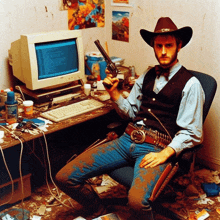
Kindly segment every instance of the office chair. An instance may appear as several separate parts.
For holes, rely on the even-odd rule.
[[[153,204],[168,183],[179,169],[180,168],[184,168],[186,173],[188,171],[192,172],[194,165],[196,152],[200,149],[202,145],[197,145],[199,146],[196,146],[192,149],[188,149],[181,153],[178,158],[176,158],[168,164],[155,186],[151,196],[149,200],[150,200]],[[203,112],[203,123],[204,123],[214,97],[217,88],[217,84],[215,79],[213,77],[203,73],[195,71],[190,71],[200,82],[203,88],[205,95],[205,100]],[[131,166],[127,166],[125,167],[119,168],[110,172],[109,175],[110,176],[115,180],[121,184],[125,186],[130,188],[132,181],[134,172],[134,168]],[[174,217],[171,219],[178,219],[178,217],[174,213]],[[186,164],[190,164],[190,166],[186,168]],[[160,208],[162,208],[161,205]]]

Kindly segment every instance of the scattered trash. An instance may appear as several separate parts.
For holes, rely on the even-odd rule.
[[[196,215],[197,220],[204,220],[210,216],[208,212],[204,209]]]
[[[46,202],[49,204],[51,204],[55,201],[55,197],[54,196],[50,196],[47,200],[46,198]]]
[[[194,175],[200,178],[201,180],[202,178],[202,182],[213,183],[219,184],[220,182],[219,173],[218,171],[214,171],[206,169],[201,169],[196,171],[195,170]]]
[[[101,186],[114,186],[118,185],[118,182],[117,182],[111,178],[111,177],[107,175],[103,175]]]
[[[220,188],[217,184],[213,183],[202,183],[202,187],[204,191],[207,195],[208,196],[218,196],[220,191]]]
[[[220,208],[216,208],[216,211],[219,215],[220,213]]]
[[[32,218],[32,220],[41,220],[41,217],[39,216],[34,215]]]
[[[97,218],[93,219],[94,220],[120,220],[120,219],[117,214],[111,213],[109,214],[103,215]]]
[[[208,198],[204,198],[206,199],[202,199],[197,202],[198,205],[202,205],[203,203],[203,205],[208,204],[213,205],[215,202]]]
[[[80,216],[79,217],[72,219],[75,220],[86,220],[86,219]]]
[[[6,214],[3,218],[2,216],[2,220],[16,220],[8,214]]]
[[[188,174],[177,178],[170,184],[168,185],[162,194],[161,200],[163,199],[162,205],[173,212],[182,217],[182,219],[195,220],[216,219],[220,217],[220,195],[219,172],[204,169],[195,171],[193,174]],[[37,189],[31,196],[32,200],[24,207],[31,211],[31,215],[24,210],[24,220],[40,220],[43,218],[48,218],[56,216],[57,211],[63,208],[63,205],[58,202],[54,197],[55,196],[61,199],[62,194],[64,198],[64,202],[68,200],[67,195],[61,193],[57,194],[57,188],[50,187],[53,192],[54,196],[47,192],[46,187]],[[88,183],[94,188],[100,198],[108,199],[115,198],[124,199],[127,195],[127,189],[107,175],[103,175],[89,179]],[[21,219],[22,212],[19,205],[18,206],[14,206],[18,212],[11,212],[7,211],[0,213],[0,219],[7,220],[14,220]],[[119,220],[121,216],[117,211],[118,216],[112,213],[107,215],[101,216],[92,220]],[[82,216],[78,216],[76,219],[74,215],[71,220],[86,220]],[[62,210],[62,215],[72,215],[70,213],[63,214],[67,211]],[[78,207],[77,203],[71,200],[74,207]],[[172,199],[166,200],[167,196]],[[119,204],[119,208],[121,212],[121,207]],[[213,196],[210,200],[209,196]],[[15,209],[12,208],[10,211]],[[126,212],[127,214],[127,207]]]
[[[197,216],[195,212],[191,213],[189,215],[189,220],[197,220]]]
[[[38,210],[37,213],[40,215],[44,215],[46,210],[46,207],[43,203]]]
[[[48,212],[51,212],[52,210],[52,208],[50,207],[48,208],[46,208],[47,213]]]
[[[11,208],[10,210],[2,213],[0,213],[0,220],[2,217],[2,220],[4,216],[5,218],[5,220],[11,220],[9,217],[8,219],[8,217],[12,216],[13,217],[12,220],[18,220],[16,219],[28,220],[29,218],[30,213],[29,211],[25,209],[15,208]],[[7,215],[7,218],[6,217]]]
[[[32,197],[34,198],[33,199],[37,201],[39,201],[43,198],[40,196],[36,195]]]

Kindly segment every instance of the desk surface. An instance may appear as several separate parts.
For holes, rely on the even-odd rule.
[[[52,125],[51,123],[47,129],[48,131],[44,133],[46,134],[48,134],[67,128],[76,125],[95,118],[102,116],[107,114],[114,109],[114,108],[111,101],[109,100],[107,101],[105,101],[105,106],[99,109],[74,117],[58,122],[53,122],[53,124]],[[20,141],[16,140],[13,138],[9,136],[8,137],[4,137],[4,143],[1,144],[2,148],[4,149],[20,144]],[[35,139],[42,136],[43,134],[32,135],[28,133],[23,133],[22,136],[21,140],[25,142]],[[35,118],[39,116],[39,113],[35,113],[33,118]]]

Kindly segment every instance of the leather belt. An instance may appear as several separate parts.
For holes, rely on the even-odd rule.
[[[155,145],[161,148],[166,148],[167,146],[171,141],[172,140],[168,139],[166,135],[162,134],[157,131],[154,131],[150,129],[148,130],[136,127],[131,123],[130,122],[126,128],[125,132],[130,135],[132,141],[133,141],[136,143],[144,143],[144,142]]]

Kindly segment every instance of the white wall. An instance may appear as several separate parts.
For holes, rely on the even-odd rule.
[[[134,7],[113,7],[110,0],[106,0],[106,24],[105,28],[92,28],[83,30],[84,47],[85,52],[97,50],[93,42],[98,39],[103,43],[107,40],[109,47],[110,55],[115,55],[124,58],[127,66],[134,65],[138,74],[141,74],[149,65],[153,65],[157,63],[152,49],[141,38],[139,31],[142,28],[153,31],[156,23],[159,17],[166,16],[171,17],[178,27],[191,26],[194,32],[192,40],[179,54],[179,60],[185,67],[210,74],[217,80],[220,85],[220,78],[218,72],[220,68],[220,41],[219,39],[220,33],[219,29],[220,25],[220,1],[216,0],[159,0],[155,1],[139,0],[134,0]],[[0,46],[1,50],[0,57],[0,90],[9,87],[12,83],[13,78],[7,61],[8,51],[11,42],[19,38],[20,34],[37,32],[67,29],[67,11],[59,11],[58,0],[40,0],[36,1],[30,0],[0,0]],[[210,113],[205,123],[205,136],[204,147],[200,154],[200,158],[204,159],[210,166],[220,169],[220,138],[218,135],[220,132],[218,114],[220,99],[219,92],[217,91]],[[111,40],[111,32],[112,10],[121,10],[130,12],[130,43]]]

